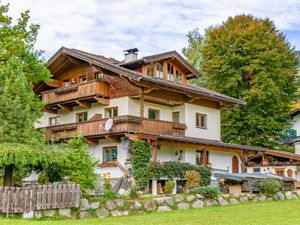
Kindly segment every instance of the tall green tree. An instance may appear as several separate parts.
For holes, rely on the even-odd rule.
[[[244,100],[247,104],[244,106],[234,106],[228,107],[222,111],[222,137],[224,141],[241,144],[253,145],[267,147],[274,147],[278,138],[283,130],[289,126],[289,121],[287,115],[290,109],[291,101],[296,98],[296,84],[295,80],[297,72],[297,57],[291,44],[286,40],[285,35],[277,30],[273,22],[268,19],[255,18],[250,15],[240,15],[233,17],[229,17],[228,20],[220,25],[207,28],[204,38],[196,32],[189,36],[189,45],[183,52],[191,63],[198,61],[194,57],[201,56],[200,72],[205,85],[209,88],[230,96]]]
[[[43,141],[42,135],[34,129],[34,124],[41,115],[43,105],[37,96],[33,93],[33,85],[40,81],[46,81],[50,79],[50,73],[46,67],[44,62],[41,56],[42,52],[34,50],[34,47],[39,27],[38,25],[29,23],[29,11],[22,13],[16,24],[13,24],[12,19],[6,15],[9,9],[8,5],[0,5],[0,95],[0,144],[7,143],[35,145]],[[4,185],[10,186],[12,183],[12,179],[14,164],[6,164],[5,168]],[[29,153],[25,151],[24,154]]]

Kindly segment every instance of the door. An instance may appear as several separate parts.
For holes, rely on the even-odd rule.
[[[238,157],[237,156],[233,156],[232,161],[232,173],[238,173],[239,172]]]
[[[288,169],[287,172],[287,176],[290,178],[292,178],[293,174],[293,171],[290,169]]]

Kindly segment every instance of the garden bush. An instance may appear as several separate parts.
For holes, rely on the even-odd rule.
[[[105,179],[104,180],[104,192],[103,197],[108,199],[112,199],[117,197],[117,194],[113,191],[112,186],[109,179],[107,178]]]
[[[197,171],[193,170],[187,170],[185,173],[185,177],[187,180],[187,185],[190,190],[199,186],[200,184],[200,175]]]
[[[279,180],[271,179],[264,179],[260,181],[258,185],[261,193],[264,194],[269,197],[274,195],[275,194],[281,189],[282,185],[282,184]]]
[[[172,192],[175,187],[175,182],[171,180],[170,180],[166,182],[164,186],[164,193],[168,195],[172,193]]]
[[[139,196],[137,189],[137,186],[134,184],[133,184],[130,189],[130,193],[129,194],[130,198],[138,198]]]
[[[202,187],[198,187],[191,190],[191,193],[196,194],[200,194],[207,198],[213,198],[217,197],[220,193],[220,189],[216,186],[206,186]]]

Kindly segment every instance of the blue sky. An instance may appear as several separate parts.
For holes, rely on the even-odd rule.
[[[275,22],[276,27],[286,34],[287,38],[296,49],[300,49],[300,0],[220,0],[216,1],[212,0],[90,0],[4,0],[3,3],[10,3],[10,15],[16,19],[23,10],[30,9],[32,21],[41,25],[40,31],[36,47],[45,51],[45,59],[49,57],[62,46],[76,48],[119,59],[123,58],[123,49],[138,47],[141,56],[172,50],[176,50],[181,53],[181,49],[188,44],[186,36],[188,31],[198,27],[203,34],[207,26],[219,24],[230,16],[244,13],[264,18],[268,17]]]

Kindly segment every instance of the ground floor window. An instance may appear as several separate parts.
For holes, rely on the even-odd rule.
[[[49,120],[49,125],[52,126],[59,125],[60,123],[60,117],[58,116],[54,116],[56,117],[50,117]]]
[[[285,169],[283,168],[275,168],[275,174],[279,176],[284,176],[285,174]]]
[[[117,146],[113,146],[109,147],[104,147],[103,150],[103,162],[117,161]]]

